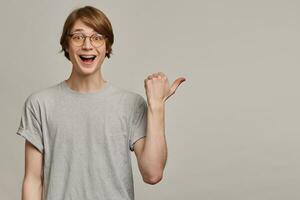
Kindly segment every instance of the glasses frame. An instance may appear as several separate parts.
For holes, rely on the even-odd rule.
[[[86,38],[88,37],[91,44],[93,46],[96,48],[101,47],[105,42],[106,36],[98,33],[93,33],[92,35],[88,36],[83,33],[78,32],[72,33],[71,33],[67,35],[71,38],[71,42],[72,41],[72,38],[73,36],[79,34],[77,35],[82,35],[84,39],[81,45],[76,45],[73,43],[75,42],[72,42],[74,45],[75,46],[80,47],[84,45]],[[94,35],[101,36],[104,41],[100,46],[96,46],[94,45],[92,40],[91,39]]]

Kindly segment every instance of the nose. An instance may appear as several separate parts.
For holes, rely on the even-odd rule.
[[[84,43],[82,47],[84,49],[92,49],[93,47],[90,40],[90,37],[86,37],[84,41]]]

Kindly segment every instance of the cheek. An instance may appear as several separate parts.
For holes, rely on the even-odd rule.
[[[74,49],[70,48],[69,49],[69,56],[70,58],[74,58],[75,60],[76,55],[75,51],[76,52]]]
[[[106,52],[106,48],[105,47],[98,50],[98,56],[99,54],[101,58],[105,57]]]

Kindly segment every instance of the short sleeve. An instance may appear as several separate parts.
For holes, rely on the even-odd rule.
[[[38,115],[33,111],[35,111],[33,103],[31,96],[29,96],[25,101],[22,111],[20,123],[17,131],[16,134],[21,136],[30,142],[34,146],[35,146],[42,154],[44,149],[41,124],[42,123],[38,120],[41,118],[37,118]]]
[[[134,143],[141,138],[146,136],[147,120],[147,108],[148,108],[146,100],[141,96],[139,95],[136,97],[138,97],[133,107],[132,115],[131,119],[130,130],[130,142],[129,140],[130,147],[130,151],[134,151]]]

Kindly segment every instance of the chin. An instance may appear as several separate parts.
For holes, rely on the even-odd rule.
[[[80,65],[78,66],[80,73],[87,75],[92,74],[93,74],[99,70],[99,69],[96,65],[92,66],[87,66],[89,67]]]

